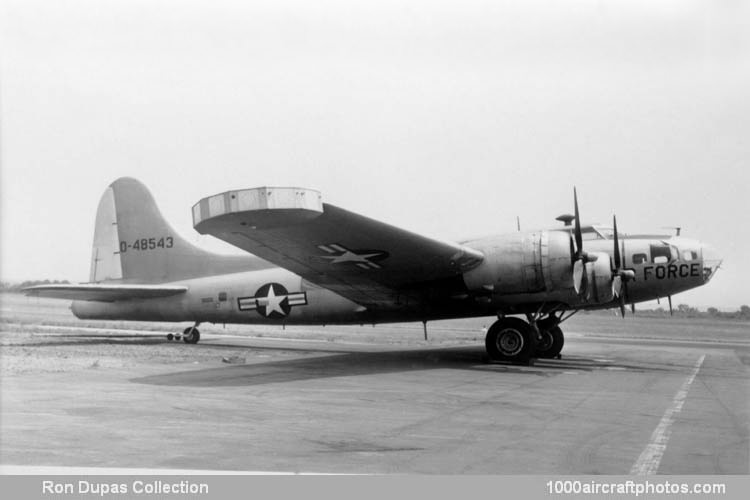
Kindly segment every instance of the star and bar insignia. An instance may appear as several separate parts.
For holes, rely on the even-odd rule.
[[[307,305],[306,292],[289,293],[285,287],[277,283],[268,283],[259,288],[253,297],[244,297],[238,298],[238,310],[243,311],[255,310],[262,316],[274,319],[279,319],[288,316],[293,306]]]
[[[382,261],[388,257],[390,253],[380,250],[354,249],[349,249],[339,244],[330,244],[326,245],[319,245],[316,247],[329,255],[318,256],[317,258],[328,262],[332,264],[351,263],[362,269],[379,269],[383,266],[377,263]]]

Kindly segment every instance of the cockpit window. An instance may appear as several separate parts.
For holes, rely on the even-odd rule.
[[[581,229],[582,239],[586,241],[597,240],[605,240],[613,238],[613,232],[612,228],[604,226],[595,226],[582,226]]]
[[[696,251],[688,250],[686,250],[682,252],[682,256],[683,260],[688,261],[695,260],[699,257]]]
[[[633,262],[633,264],[641,264],[647,261],[647,255],[644,253],[637,253],[639,254],[634,254],[632,258]]]
[[[614,235],[613,228],[608,226],[593,225],[581,226],[581,233],[583,241],[600,240],[608,240],[613,239]],[[618,232],[620,237],[627,236],[624,233]],[[569,231],[573,234],[573,229],[569,227]]]
[[[651,259],[653,263],[658,264],[668,263],[672,259],[671,251],[669,245],[650,245]]]
[[[671,261],[679,261],[680,259],[680,253],[677,247],[670,244]]]
[[[582,229],[582,233],[581,235],[583,240],[586,241],[598,240],[603,239],[602,236],[595,231],[583,231]]]
[[[612,227],[604,226],[592,226],[593,229],[598,233],[600,238],[609,240],[614,238],[614,231]],[[623,232],[618,234],[620,237],[624,236]]]

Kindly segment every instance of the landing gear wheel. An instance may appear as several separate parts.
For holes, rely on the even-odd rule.
[[[183,342],[191,344],[197,344],[200,339],[200,334],[198,329],[194,327],[189,327],[184,330],[183,335]]]
[[[555,326],[547,329],[540,328],[542,339],[537,346],[537,350],[536,353],[539,358],[551,359],[559,356],[564,344],[564,336],[562,331],[559,326]]]
[[[502,361],[508,361],[516,363],[528,364],[534,354],[536,341],[534,332],[530,325],[524,321],[518,318],[505,318],[497,321],[490,327],[487,333],[485,344],[487,352],[491,360]]]
[[[166,337],[168,341],[172,341],[174,339],[174,335],[172,333],[168,333]]]

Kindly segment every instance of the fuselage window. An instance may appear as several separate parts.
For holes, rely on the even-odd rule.
[[[227,293],[225,292],[220,292],[218,296],[218,300],[224,302],[222,301],[227,301]]]
[[[659,264],[668,263],[671,259],[672,255],[671,254],[670,247],[667,245],[662,246],[656,245],[650,245],[651,257],[652,263]]]
[[[639,254],[634,254],[632,258],[633,262],[633,264],[641,264],[647,261],[647,255],[643,253],[637,253]]]

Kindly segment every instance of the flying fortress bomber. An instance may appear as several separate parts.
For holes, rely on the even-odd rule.
[[[267,187],[230,191],[202,199],[192,207],[194,229],[228,242],[252,255],[219,255],[200,249],[182,238],[163,218],[149,190],[134,178],[119,178],[106,189],[100,201],[96,217],[89,284],[35,286],[25,290],[28,295],[72,299],[71,310],[80,319],[192,322],[181,334],[167,336],[197,344],[200,323],[353,324],[422,321],[465,317],[498,316],[486,333],[485,346],[490,360],[526,363],[535,358],[558,358],[565,340],[559,324],[580,310],[618,307],[624,315],[625,305],[665,297],[672,295],[708,283],[722,262],[713,247],[685,237],[619,234],[614,216],[612,227],[581,226],[577,196],[574,189],[574,215],[557,217],[567,225],[555,229],[510,233],[457,243],[438,241],[323,203],[320,192],[305,188]]]

